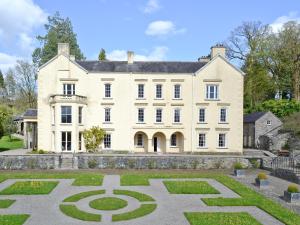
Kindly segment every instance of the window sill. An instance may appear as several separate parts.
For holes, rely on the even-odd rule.
[[[144,122],[136,122],[136,124],[147,124]]]
[[[77,125],[79,126],[83,126],[85,125],[81,123],[79,124]]]
[[[112,124],[112,122],[106,121],[107,122],[103,122],[103,124]]]
[[[228,147],[218,147],[215,149],[228,149]]]
[[[172,98],[172,100],[184,100],[181,98]]]
[[[220,101],[220,99],[205,99],[205,101]]]
[[[170,148],[178,148],[178,146],[170,146]]]
[[[206,122],[197,122],[197,124],[209,124]]]
[[[182,123],[180,122],[174,122],[171,124],[176,125],[182,125]]]
[[[144,146],[135,146],[135,148],[144,148]]]
[[[71,123],[60,123],[61,126],[71,126],[73,124]]]
[[[199,147],[198,145],[197,149],[208,149],[208,147]]]
[[[154,98],[154,100],[164,100],[164,98]]]
[[[153,124],[159,125],[163,125],[165,123],[161,122],[156,122]]]
[[[136,100],[146,100],[146,98],[136,98]]]
[[[113,98],[111,97],[104,97],[103,100],[113,100]]]
[[[229,124],[229,122],[219,122],[219,124]]]

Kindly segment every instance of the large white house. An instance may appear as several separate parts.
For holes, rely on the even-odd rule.
[[[243,73],[225,59],[225,48],[220,45],[212,46],[209,58],[201,58],[197,61],[191,62],[154,62],[134,61],[134,52],[128,52],[128,61],[77,61],[74,56],[69,54],[69,45],[61,42],[58,46],[58,55],[39,68],[38,79],[38,148],[55,152],[85,152],[84,142],[82,131],[93,126],[99,126],[105,130],[106,134],[101,149],[106,150],[129,151],[147,153],[159,152],[164,153],[201,152],[214,152],[241,153],[243,144]]]

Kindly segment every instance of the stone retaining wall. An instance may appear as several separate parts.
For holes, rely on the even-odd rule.
[[[300,180],[298,176],[294,173],[288,170],[284,169],[281,169],[279,168],[272,171],[272,175],[276,176],[277,177],[282,178],[286,180],[288,180],[295,183],[300,184]]]
[[[247,156],[219,156],[214,155],[210,156],[198,155],[120,155],[86,154],[81,154],[71,155],[67,159],[71,159],[71,163],[64,163],[65,158],[58,154],[49,154],[45,155],[0,155],[0,170],[12,170],[35,169],[115,169],[228,169],[232,168],[235,163],[238,162],[242,163],[245,167],[262,167],[264,160],[261,158],[255,158]],[[65,167],[66,164],[70,167]]]

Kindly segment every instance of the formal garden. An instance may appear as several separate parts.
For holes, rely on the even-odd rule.
[[[111,175],[93,171],[86,171],[66,172],[62,171],[52,172],[48,171],[38,172],[1,172],[0,177],[0,224],[5,225],[38,224],[92,224],[139,224],[206,225],[224,224],[225,225],[282,224],[295,225],[300,224],[300,215],[295,212],[268,198],[238,181],[238,178],[219,172],[175,171],[167,172],[154,170],[152,171],[134,171],[130,172],[114,171],[110,173],[119,175]],[[261,180],[265,178],[261,173],[260,176]]]

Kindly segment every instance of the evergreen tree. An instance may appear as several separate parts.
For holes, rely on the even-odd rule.
[[[0,89],[3,88],[4,88],[4,79],[1,69],[0,71]]]
[[[98,57],[99,61],[104,60],[106,60],[106,53],[104,49],[102,47],[101,49]]]
[[[76,35],[73,30],[71,22],[69,18],[62,18],[58,11],[52,16],[48,16],[48,23],[44,25],[46,32],[46,36],[38,36],[37,39],[41,43],[41,47],[36,48],[33,53],[32,56],[34,64],[38,66],[41,66],[52,58],[57,55],[57,43],[69,43],[70,49],[70,54],[75,55],[76,59],[84,59],[84,56],[80,49],[78,44]]]

